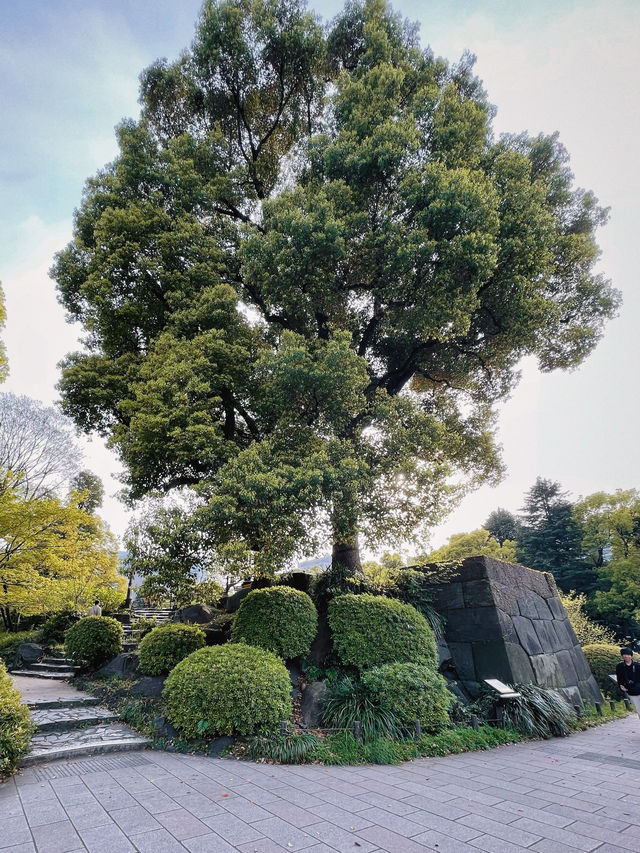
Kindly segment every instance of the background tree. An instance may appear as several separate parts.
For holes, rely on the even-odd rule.
[[[485,522],[483,526],[501,546],[507,540],[516,541],[518,537],[519,522],[516,516],[507,510],[499,508],[491,513]]]
[[[127,467],[131,497],[187,485],[200,497],[194,523],[213,548],[231,549],[248,571],[271,572],[298,551],[313,550],[320,537],[332,540],[334,562],[359,572],[359,537],[389,543],[438,520],[462,490],[495,479],[501,470],[493,435],[493,407],[516,383],[519,358],[534,353],[543,370],[576,366],[593,349],[619,296],[592,269],[598,253],[593,233],[607,216],[590,193],[573,188],[566,153],[555,137],[509,136],[495,142],[491,127],[492,111],[469,57],[453,67],[419,47],[417,33],[380,0],[349,3],[325,36],[298,0],[205,1],[192,47],[176,64],[156,63],[141,76],[142,120],[124,122],[118,131],[120,156],[88,183],[70,245],[58,255],[53,271],[66,311],[89,331],[84,351],[67,356],[60,387],[65,410],[83,430],[106,434]]]
[[[80,468],[81,454],[74,442],[72,422],[54,409],[28,397],[5,392],[0,394],[0,468],[3,472],[5,488],[19,488],[25,499],[55,494],[68,485]]]
[[[4,342],[0,341],[0,382],[4,381],[7,377],[9,372],[9,365]],[[0,286],[0,330],[4,328],[6,317],[6,312],[4,294],[2,289]]]
[[[461,560],[467,557],[482,555],[489,556],[509,562],[516,562],[516,542],[506,539],[501,543],[496,539],[485,529],[479,529],[468,533],[453,534],[444,546],[418,558],[416,562],[423,563],[444,562]]]
[[[104,495],[104,487],[101,479],[95,474],[88,470],[81,470],[71,481],[71,489],[79,494],[79,507],[90,514],[94,514],[96,510],[102,506]]]
[[[585,559],[582,548],[583,529],[573,515],[573,505],[562,490],[560,484],[539,477],[526,495],[517,544],[518,560],[533,569],[552,573],[560,589],[567,594],[571,590],[588,593],[594,590],[598,582],[598,577],[592,565]]]

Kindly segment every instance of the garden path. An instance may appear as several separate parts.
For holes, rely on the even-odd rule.
[[[640,853],[640,725],[635,715],[564,738],[511,745],[483,752],[416,760],[400,766],[333,767],[315,766],[278,766],[149,751],[99,756],[82,760],[60,761],[24,770],[0,786],[0,853],[136,853],[277,853],[300,850],[306,853],[419,853],[426,850],[456,853],[514,853],[525,850],[540,853]]]

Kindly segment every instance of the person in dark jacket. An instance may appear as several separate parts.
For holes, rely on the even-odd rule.
[[[640,663],[633,661],[632,649],[628,647],[621,648],[621,653],[623,660],[616,666],[616,676],[618,684],[620,688],[630,700],[634,706],[636,711],[640,715]]]

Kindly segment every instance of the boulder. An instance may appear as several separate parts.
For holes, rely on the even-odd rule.
[[[129,693],[133,695],[142,695],[151,698],[161,698],[162,692],[166,678],[165,676],[146,676],[137,680],[130,688]]]
[[[138,669],[138,654],[131,652],[123,652],[118,655],[105,664],[101,669],[99,669],[97,674],[101,676],[115,676],[121,678],[130,678],[134,676]]]
[[[215,614],[215,609],[207,605],[201,604],[195,604],[177,611],[172,618],[174,622],[193,624],[206,624],[212,621]]]
[[[210,745],[209,752],[209,757],[219,757],[222,752],[229,749],[234,744],[234,738],[229,736],[220,736],[212,741]]]
[[[229,641],[229,632],[219,628],[206,627],[202,628],[205,634],[205,641],[207,646],[212,646],[221,645]]]
[[[315,681],[308,684],[305,688],[302,695],[301,713],[304,722],[308,727],[313,728],[319,725],[322,706],[324,699],[328,689],[326,683],[322,681]]]
[[[179,734],[170,722],[164,716],[161,716],[154,718],[153,722],[154,736],[161,738],[174,739],[179,737]]]
[[[16,654],[19,662],[20,662],[24,665],[28,665],[39,662],[43,658],[45,651],[42,646],[34,643],[23,643],[18,646]]]

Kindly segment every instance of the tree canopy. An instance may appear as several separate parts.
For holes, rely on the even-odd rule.
[[[120,124],[118,157],[88,182],[69,246],[58,254],[53,270],[63,306],[87,331],[84,349],[65,358],[60,386],[64,409],[82,429],[106,435],[126,466],[130,497],[187,486],[200,498],[195,523],[214,548],[241,548],[252,571],[269,572],[322,539],[333,541],[334,560],[359,569],[358,540],[390,543],[438,520],[462,490],[499,477],[500,463],[493,433],[494,407],[517,383],[519,359],[533,353],[543,370],[575,367],[592,351],[619,296],[592,268],[599,254],[594,235],[607,216],[591,193],[574,188],[566,152],[555,135],[493,137],[491,108],[469,55],[453,66],[420,47],[416,30],[381,0],[351,1],[325,31],[299,0],[205,0],[192,47],[173,64],[159,60],[141,76],[142,118]]]

